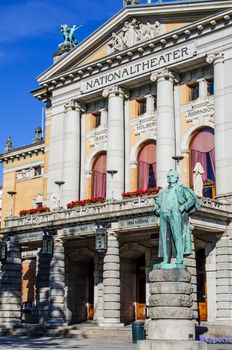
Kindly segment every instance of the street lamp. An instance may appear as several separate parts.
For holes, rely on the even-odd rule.
[[[53,231],[51,230],[44,230],[43,232],[42,249],[42,254],[45,255],[52,255],[53,253]]]
[[[7,192],[11,197],[10,212],[10,217],[12,217],[14,212],[13,208],[14,206],[14,197],[17,192],[15,191],[9,191]]]
[[[59,190],[58,191],[58,210],[62,208],[61,205],[61,186],[65,184],[65,182],[60,180],[58,181],[53,182],[57,185],[58,185]]]

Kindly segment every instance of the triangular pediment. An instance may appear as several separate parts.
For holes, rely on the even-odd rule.
[[[147,4],[131,6],[126,7],[76,47],[70,52],[64,56],[51,67],[38,77],[38,83],[43,84],[51,80],[73,71],[93,62],[105,59],[113,54],[121,52],[140,43],[160,36],[186,26],[211,15],[215,15],[225,10],[232,9],[232,0],[199,0],[192,3],[188,1],[181,1],[175,2]]]

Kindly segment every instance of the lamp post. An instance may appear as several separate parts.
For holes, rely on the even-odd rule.
[[[15,191],[9,191],[7,192],[11,197],[10,211],[9,216],[12,217],[14,213],[14,197],[17,192]]]
[[[111,170],[106,170],[107,173],[110,174],[112,179],[113,179],[114,175],[117,174],[118,171],[117,170],[109,169]],[[112,194],[112,200],[113,198],[113,191],[111,192]]]
[[[58,192],[58,209],[59,211],[62,207],[61,206],[61,186],[65,184],[65,182],[61,180],[53,182],[57,185],[58,185],[58,189],[59,187]]]
[[[175,160],[176,167],[175,165],[177,171],[179,174],[180,177],[179,167],[180,163],[180,161],[184,159],[184,156],[180,155],[176,155],[171,158],[174,160]]]

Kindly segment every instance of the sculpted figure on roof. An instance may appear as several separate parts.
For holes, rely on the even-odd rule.
[[[140,2],[140,0],[123,0],[123,4],[124,6],[131,5],[139,4]]]
[[[68,45],[72,46],[76,46],[78,43],[74,36],[74,32],[80,28],[82,26],[78,26],[74,25],[71,27],[70,28],[67,24],[63,24],[62,26],[61,24],[61,32],[63,36],[64,40],[59,46]]]

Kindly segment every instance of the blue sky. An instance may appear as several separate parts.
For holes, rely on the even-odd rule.
[[[12,138],[14,148],[31,143],[34,136],[34,129],[41,124],[41,111],[43,104],[32,97],[30,91],[37,87],[36,77],[48,67],[52,64],[52,56],[57,50],[58,44],[63,41],[60,31],[60,25],[65,23],[71,26],[74,24],[83,26],[76,33],[76,38],[80,42],[103,23],[111,17],[122,8],[122,0],[6,0],[0,0],[0,61],[1,85],[0,90],[1,117],[0,140],[0,153],[3,152],[6,140],[9,134]],[[146,0],[140,2],[147,2]]]

